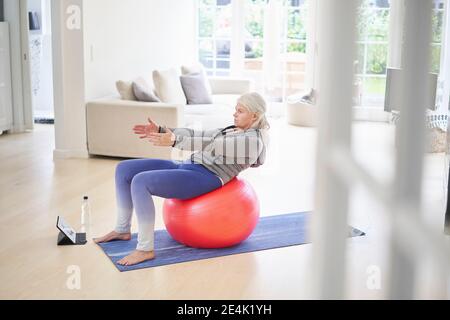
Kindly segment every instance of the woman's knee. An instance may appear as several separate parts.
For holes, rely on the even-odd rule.
[[[115,173],[116,181],[120,179],[125,179],[130,180],[132,179],[131,172],[132,171],[131,169],[132,161],[134,160],[126,160],[119,162],[116,167]]]
[[[141,172],[143,173],[139,173],[132,178],[131,184],[131,188],[132,192],[142,192],[140,191],[149,192],[151,195],[157,186],[157,182],[153,174],[149,172]]]

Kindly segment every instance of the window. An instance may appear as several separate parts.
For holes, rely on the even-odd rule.
[[[257,90],[265,93],[266,97],[273,101],[283,101],[287,96],[305,90],[307,29],[306,24],[308,12],[308,4],[315,0],[273,0],[270,4],[277,4],[277,10],[270,6],[268,0],[198,0],[198,35],[199,57],[209,75],[220,76],[227,76],[231,74],[231,48],[244,48],[241,56],[243,63],[238,73],[254,80]],[[358,12],[357,39],[357,55],[355,66],[354,104],[357,106],[382,108],[384,104],[389,41],[390,0],[361,0]],[[444,0],[434,0],[433,33],[431,48],[431,71],[439,73],[444,14]],[[239,1],[243,21],[237,21],[232,15],[232,1]],[[232,28],[239,28],[239,37],[233,38]],[[242,45],[231,46],[232,41],[243,41]],[[265,73],[265,68],[274,71]]]
[[[199,0],[198,23],[198,38],[199,58],[201,63],[205,66],[208,75],[213,76],[226,76],[230,75],[230,59],[231,37],[232,20],[231,9],[231,0]]]
[[[306,0],[280,0],[273,2],[278,5],[275,22],[266,15],[275,14],[274,12],[268,13],[268,0],[245,0],[243,4],[244,14],[243,28],[241,36],[244,42],[242,55],[244,63],[242,72],[244,76],[254,79],[257,90],[265,93],[270,100],[281,101],[288,95],[303,90],[306,66]],[[209,75],[226,76],[230,74],[230,53],[232,37],[232,29],[237,23],[233,20],[231,6],[232,0],[199,0],[198,25],[198,40],[200,61],[205,67]],[[264,79],[264,52],[267,52],[269,46],[277,46],[279,65],[276,69],[279,74],[270,79],[270,86],[267,85],[268,79]],[[278,31],[276,43],[268,43],[264,33],[265,29],[273,31],[272,27]],[[266,22],[272,25],[265,26]]]
[[[306,52],[307,34],[306,30],[307,12],[307,6],[304,0],[292,0],[290,1],[285,1],[286,6],[285,11],[286,16],[285,29],[286,36],[282,44],[284,52],[285,73],[283,77],[285,91],[283,96],[288,96],[297,92],[305,90],[306,60]]]
[[[388,0],[363,0],[359,9],[359,13],[357,29],[357,59],[355,62],[356,80],[355,87],[355,104],[366,107],[382,107],[384,103],[386,80],[386,73],[388,53],[388,44],[389,24],[390,6]]]
[[[389,0],[362,0],[359,10],[357,52],[357,59],[355,63],[356,78],[355,89],[358,96],[355,100],[355,104],[366,107],[382,107],[384,103],[386,80],[386,73],[388,54],[390,4]],[[444,13],[444,0],[434,0],[434,7],[432,21],[431,65],[431,72],[439,73],[442,40]]]
[[[431,72],[435,73],[439,73],[440,68],[441,49],[443,38],[444,8],[444,0],[435,0],[434,3],[433,13],[432,20],[432,32],[431,55]]]

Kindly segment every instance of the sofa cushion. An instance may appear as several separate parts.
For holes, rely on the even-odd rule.
[[[168,70],[157,70],[153,71],[153,80],[155,87],[155,91],[158,97],[162,102],[167,103],[181,104],[186,105],[186,98],[183,91],[179,77],[180,76],[176,69],[170,69]]]
[[[187,74],[180,77],[181,84],[185,95],[187,99],[187,105],[204,104],[212,104],[212,96],[209,94],[205,85],[206,80],[203,75],[204,74],[198,73],[193,74]]]
[[[203,75],[204,79],[204,84],[206,88],[209,95],[212,95],[212,89],[205,69],[201,63],[197,63],[197,64],[190,66],[182,66],[181,69],[183,75],[192,74],[196,74],[198,73]]]
[[[133,82],[129,81],[124,81],[120,80],[116,82],[116,87],[120,95],[122,100],[127,100],[136,101],[137,99],[133,91]]]
[[[133,82],[133,92],[138,101],[147,102],[161,102],[161,101],[154,93],[152,89],[137,82]]]

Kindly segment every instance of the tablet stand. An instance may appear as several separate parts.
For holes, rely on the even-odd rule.
[[[60,231],[58,235],[57,244],[58,245],[83,245],[87,243],[86,238],[86,233],[77,233],[76,236],[76,241],[75,243],[63,233]]]

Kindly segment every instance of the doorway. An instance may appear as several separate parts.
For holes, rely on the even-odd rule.
[[[26,0],[26,6],[28,21],[28,36],[30,77],[31,85],[31,100],[33,112],[34,123],[54,123],[53,81],[52,50],[51,10],[51,0]]]

